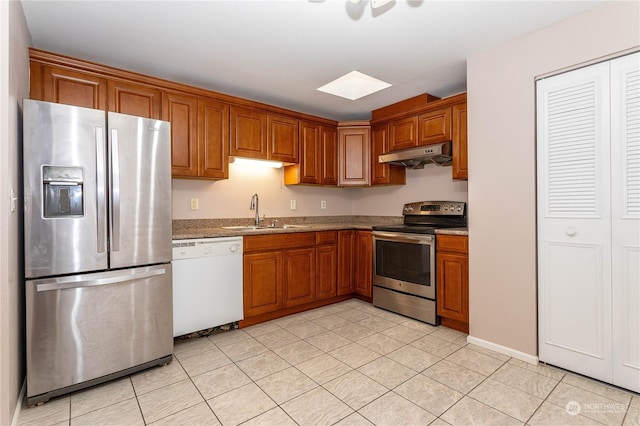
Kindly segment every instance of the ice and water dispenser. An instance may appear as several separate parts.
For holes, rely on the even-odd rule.
[[[44,218],[78,217],[84,215],[83,200],[83,185],[84,181],[83,177],[84,171],[82,167],[55,166],[43,166],[43,192]]]

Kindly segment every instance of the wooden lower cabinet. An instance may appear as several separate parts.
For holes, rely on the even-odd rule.
[[[442,325],[467,333],[469,329],[469,299],[468,240],[468,236],[437,235],[436,267],[437,275],[436,291],[437,299],[437,314],[441,317]]]
[[[285,308],[308,303],[315,301],[316,296],[315,281],[315,263],[316,251],[314,247],[300,249],[288,250],[283,250],[284,274],[284,299],[283,304]]]
[[[283,305],[282,277],[283,265],[283,256],[282,251],[269,251],[265,252],[245,254],[243,261],[243,290],[244,316],[249,317],[279,310]]]
[[[354,292],[354,279],[355,269],[354,265],[355,253],[355,243],[356,231],[352,230],[342,230],[338,232],[338,248],[337,283],[337,294],[340,295],[350,294]]]
[[[323,231],[321,232],[316,232],[316,300],[321,300],[337,296],[338,282],[338,231]]]
[[[283,234],[244,236],[243,279],[244,320],[239,323],[241,327],[250,325],[350,298],[353,292],[341,295],[337,293],[338,231],[320,231]]]
[[[358,230],[356,231],[355,252],[355,270],[354,275],[355,293],[368,299],[372,299],[372,257],[373,243],[371,231]]]

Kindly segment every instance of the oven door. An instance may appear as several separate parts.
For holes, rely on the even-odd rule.
[[[373,231],[373,284],[376,286],[435,300],[435,239],[433,235]]]

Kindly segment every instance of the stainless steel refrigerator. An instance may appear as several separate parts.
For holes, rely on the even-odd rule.
[[[27,373],[27,404],[31,405],[46,401],[50,398],[172,360],[173,345],[172,318],[170,127],[168,122],[91,109],[24,99],[23,106],[24,209]]]

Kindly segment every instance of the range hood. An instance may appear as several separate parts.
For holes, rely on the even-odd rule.
[[[433,163],[439,166],[450,166],[452,161],[451,152],[451,141],[397,151],[379,156],[379,162],[400,165],[413,169],[423,169],[425,164]]]

